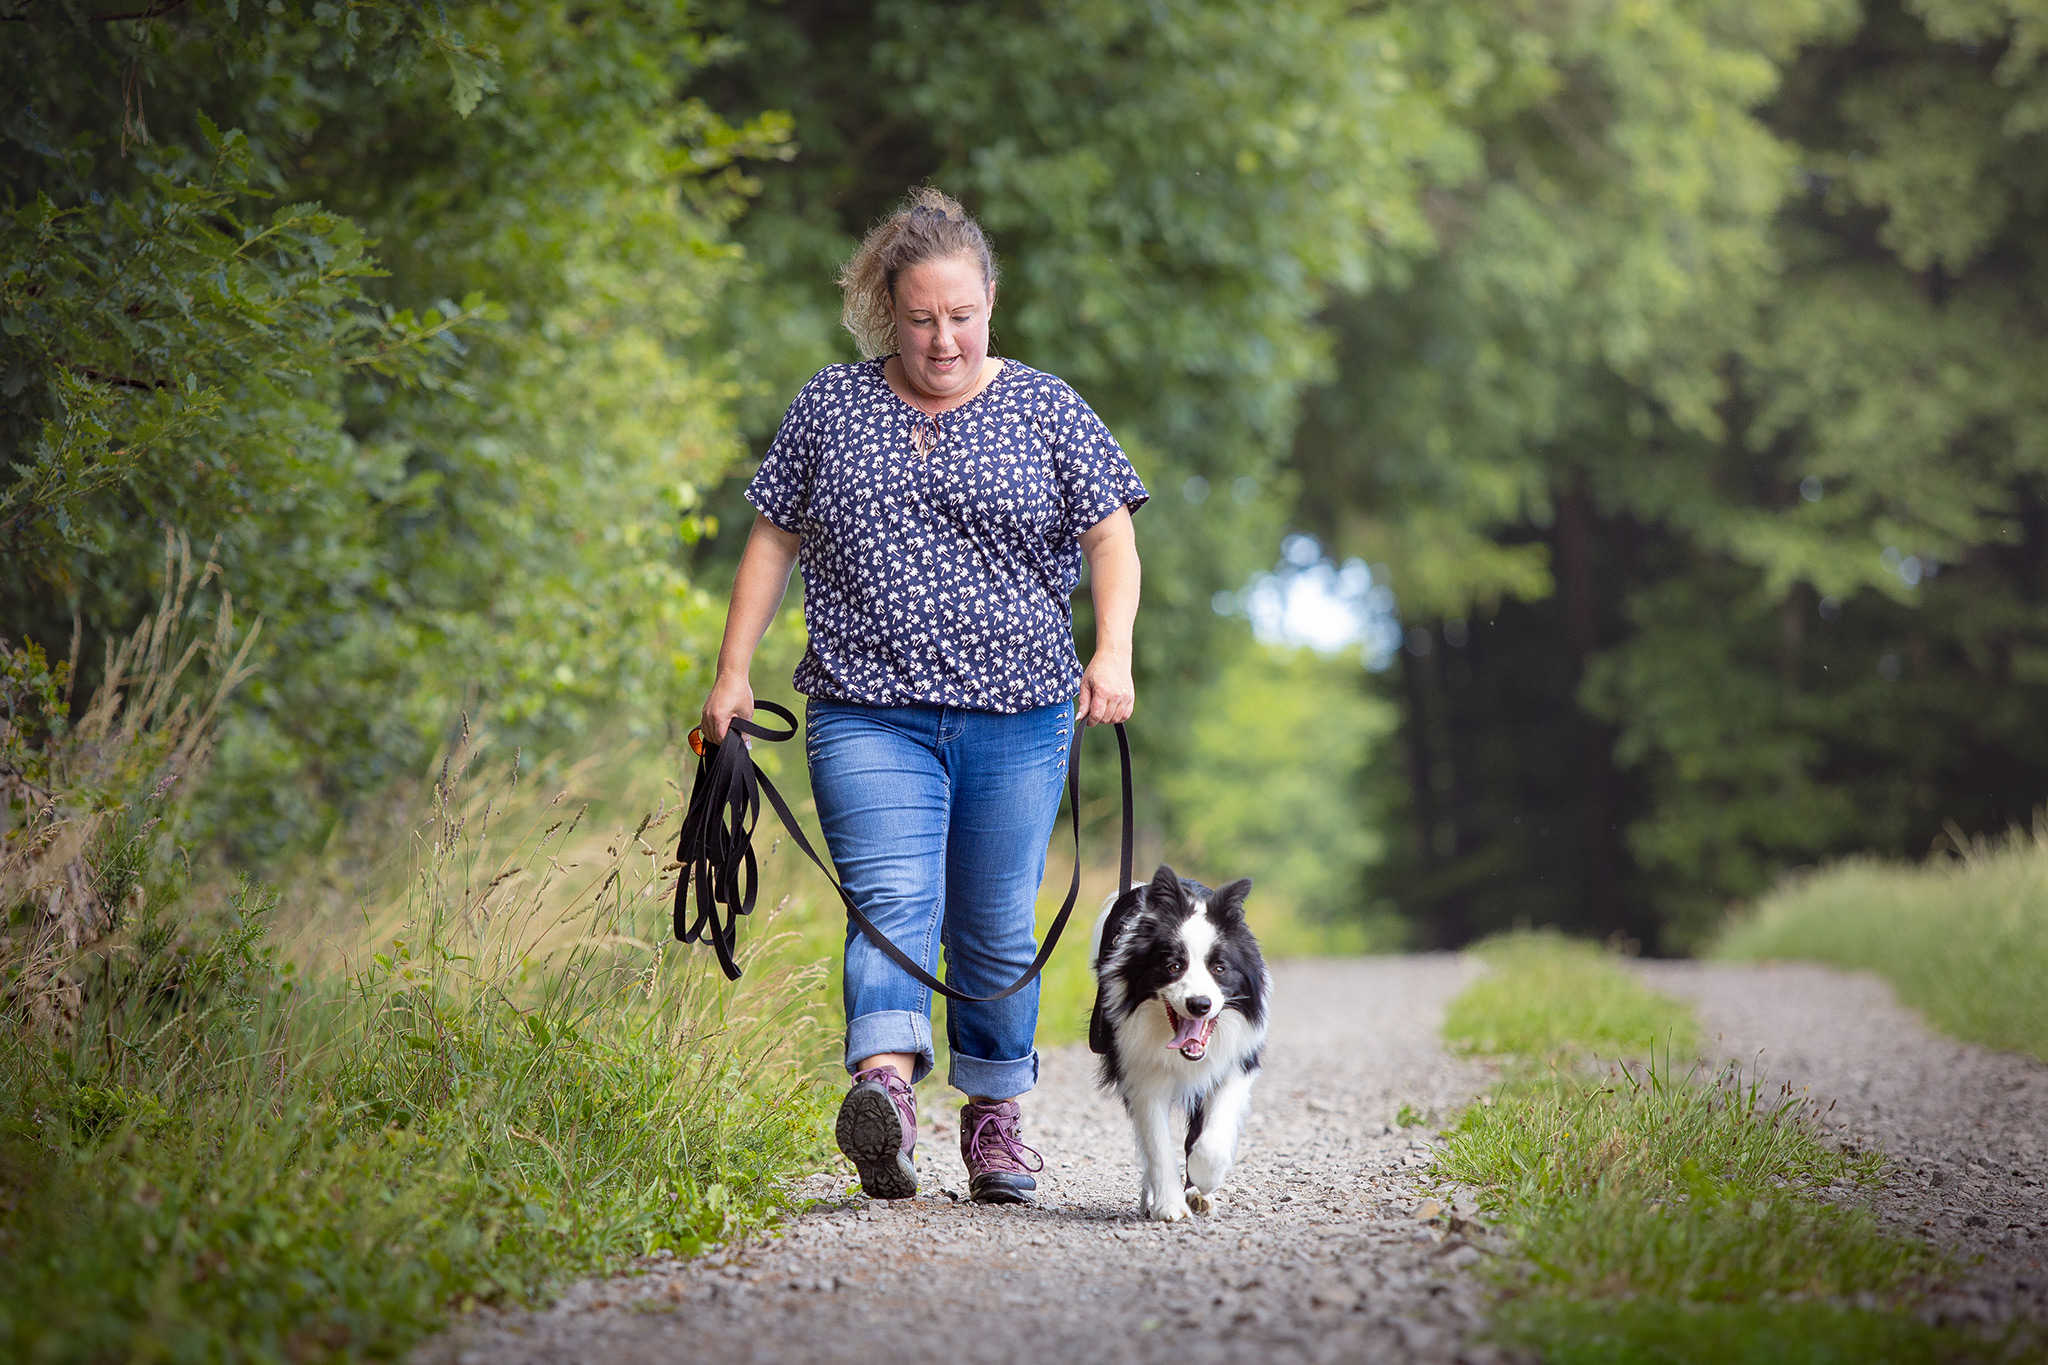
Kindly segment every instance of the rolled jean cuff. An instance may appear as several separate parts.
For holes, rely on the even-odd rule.
[[[1038,1055],[1035,1049],[1026,1056],[1017,1060],[995,1061],[967,1056],[956,1050],[950,1052],[949,1085],[971,1097],[996,1101],[1012,1099],[1032,1089],[1038,1077]]]
[[[852,1074],[858,1063],[870,1057],[885,1054],[916,1054],[913,1084],[929,1075],[935,1066],[935,1052],[930,1020],[924,1013],[910,1011],[876,1011],[859,1016],[848,1022],[845,1067]]]

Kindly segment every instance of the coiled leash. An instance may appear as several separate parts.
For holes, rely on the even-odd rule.
[[[742,976],[736,957],[738,918],[754,911],[758,887],[758,863],[751,843],[764,795],[797,847],[815,864],[837,891],[854,926],[889,959],[925,987],[958,1002],[985,1003],[1006,999],[1035,979],[1051,956],[1078,900],[1081,882],[1079,757],[1086,725],[1076,716],[1069,754],[1066,783],[1074,846],[1074,870],[1065,899],[1033,962],[1015,982],[988,997],[966,994],[937,979],[871,923],[807,839],[795,814],[771,781],[754,766],[747,743],[730,741],[733,733],[771,743],[789,742],[799,731],[795,714],[776,703],[757,701],[756,708],[780,718],[789,728],[778,732],[750,719],[733,718],[726,743],[717,744],[693,730],[692,745],[700,757],[679,841],[678,860],[681,865],[673,911],[676,938],[684,943],[709,942],[729,980]],[[1117,722],[1122,804],[1119,897],[1110,919],[1117,924],[1137,893],[1130,890],[1134,859],[1134,800],[1130,749],[1124,725]],[[689,920],[687,902],[694,888],[697,916]]]

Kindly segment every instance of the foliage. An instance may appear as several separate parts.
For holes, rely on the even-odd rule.
[[[710,15],[735,41],[694,87],[728,117],[763,106],[790,111],[798,154],[760,172],[761,196],[735,233],[749,253],[748,282],[731,292],[731,343],[774,379],[781,400],[817,365],[851,355],[837,328],[832,275],[867,225],[911,185],[929,179],[962,199],[988,226],[1005,268],[994,324],[998,350],[1069,380],[1118,433],[1154,496],[1137,520],[1148,574],[1138,662],[1141,709],[1133,735],[1150,774],[1185,761],[1179,742],[1227,657],[1245,648],[1242,631],[1208,609],[1213,596],[1269,566],[1286,498],[1283,457],[1299,392],[1326,363],[1314,320],[1333,284],[1365,288],[1428,239],[1419,193],[1429,167],[1457,176],[1471,166],[1472,143],[1446,124],[1433,75],[1410,60],[1414,13],[1303,0],[1277,5],[1228,0],[1172,6],[1132,3],[884,2],[825,6],[717,6]],[[760,446],[781,414],[779,401],[747,409],[749,437]],[[1182,817],[1147,782],[1148,823],[1176,829]],[[1093,636],[1084,593],[1077,616],[1084,649]],[[1099,789],[1114,773],[1091,765]],[[735,501],[729,535],[744,530]]]
[[[1366,827],[1348,790],[1392,726],[1391,708],[1364,693],[1356,659],[1323,659],[1310,652],[1250,644],[1230,651],[1196,699],[1190,722],[1178,737],[1181,759],[1159,784],[1174,818],[1174,842],[1188,874],[1215,886],[1238,876],[1252,876],[1262,906],[1285,905],[1308,921],[1365,920],[1358,908],[1367,867],[1381,855],[1377,835]]]
[[[1852,859],[1788,881],[1729,927],[1713,947],[1716,955],[1744,959],[1804,959],[1875,972],[1891,982],[1901,1000],[1951,1036],[2048,1060],[2048,1006],[2040,986],[2048,977],[2048,834],[2037,832],[1963,844],[1956,855],[1909,867],[1868,859]]]
[[[784,1207],[786,1177],[819,1159],[822,1105],[795,1061],[809,1031],[789,1005],[810,982],[760,961],[736,995],[702,956],[648,947],[662,907],[659,842],[675,821],[673,806],[579,840],[575,815],[539,802],[545,827],[503,834],[507,805],[465,795],[466,754],[447,767],[399,918],[341,983],[284,964],[268,938],[276,896],[243,886],[217,921],[159,902],[114,942],[70,1042],[12,1032],[0,1046],[0,1235],[11,1269],[0,1291],[0,1342],[21,1359],[277,1360],[397,1354],[461,1303],[530,1300],[569,1276],[665,1247],[682,1255],[761,1226]]]
[[[1596,947],[1548,931],[1507,935],[1485,941],[1473,950],[1491,969],[1453,1001],[1442,1028],[1446,1039],[1461,1049],[1483,1054],[1521,1054],[1545,1059],[1586,1052],[1607,1057],[1646,1057],[1662,1052],[1692,1053],[1702,1039],[1690,1011],[1620,970]]]
[[[1682,1020],[1687,1038],[1698,1037],[1680,1006],[1653,995],[1591,949],[1543,934],[1507,940],[1489,951],[1494,971],[1453,1003],[1446,1035],[1466,1042],[1486,1031],[1486,1048],[1512,1058],[1509,1079],[1455,1122],[1434,1172],[1478,1190],[1481,1205],[1514,1235],[1515,1256],[1497,1271],[1503,1299],[1493,1315],[1499,1337],[1553,1359],[1594,1361],[1851,1360],[1870,1342],[1885,1342],[1885,1359],[1995,1358],[1998,1352],[1973,1338],[1924,1326],[1901,1311],[1941,1265],[1922,1245],[1884,1235],[1861,1196],[1882,1179],[1883,1158],[1830,1144],[1809,1101],[1732,1065],[1708,1077],[1663,1049],[1647,1062],[1622,1062],[1600,1076],[1586,1068],[1583,1048],[1634,1034],[1647,1012]]]
[[[1917,853],[1946,821],[1992,830],[2032,808],[2048,765],[2034,716],[2041,648],[2044,369],[2042,68],[2035,22],[2017,5],[1717,1],[1675,6],[1452,7],[1436,21],[1496,57],[1462,114],[1485,148],[1485,174],[1444,188],[1435,218],[1442,252],[1404,283],[1338,307],[1337,381],[1311,399],[1294,460],[1313,496],[1296,513],[1338,550],[1386,561],[1412,629],[1398,675],[1409,780],[1387,809],[1407,829],[1384,885],[1453,942],[1528,917],[1680,950],[1702,938],[1729,900],[1762,892],[1783,868],[1859,847]]]
[[[46,6],[20,16],[0,64],[11,99],[0,242],[6,256],[4,535],[0,621],[49,650],[80,626],[89,662],[155,592],[146,549],[164,523],[211,544],[267,628],[261,678],[237,697],[202,816],[239,852],[273,852],[323,833],[339,804],[420,767],[467,694],[515,738],[557,740],[619,710],[653,726],[694,654],[699,599],[680,570],[686,543],[708,529],[695,503],[732,454],[724,361],[694,340],[734,263],[723,226],[746,198],[734,158],[774,152],[782,127],[773,117],[733,127],[678,94],[707,41],[680,2],[567,11],[554,5],[223,5],[200,0],[144,22],[92,22]]]

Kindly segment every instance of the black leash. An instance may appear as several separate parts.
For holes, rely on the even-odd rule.
[[[799,732],[795,714],[778,704],[762,701],[755,706],[782,719],[789,728],[778,732],[749,719],[733,718],[726,743],[715,744],[705,737],[679,842],[680,871],[674,910],[674,933],[682,943],[709,942],[729,980],[742,976],[736,957],[738,917],[752,913],[758,889],[758,863],[751,843],[764,794],[793,841],[835,887],[855,927],[892,961],[926,988],[960,1002],[983,1003],[1001,1000],[1024,988],[1043,970],[1075,908],[1080,890],[1080,752],[1086,725],[1076,716],[1068,760],[1067,787],[1075,854],[1074,869],[1065,900],[1033,962],[1016,982],[990,996],[973,996],[949,987],[899,948],[869,921],[806,838],[798,819],[778,790],[754,765],[747,743],[732,741],[733,733],[773,743],[789,742]],[[1110,930],[1119,926],[1136,894],[1130,889],[1134,862],[1134,801],[1130,750],[1124,725],[1115,725],[1121,768],[1122,823],[1119,898],[1111,914]],[[688,922],[687,899],[694,887],[697,916]]]

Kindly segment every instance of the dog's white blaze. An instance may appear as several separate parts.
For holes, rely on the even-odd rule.
[[[1206,906],[1198,903],[1196,911],[1182,924],[1181,937],[1187,957],[1187,965],[1180,978],[1166,987],[1162,993],[1173,1007],[1185,1016],[1189,1013],[1184,1004],[1191,997],[1206,997],[1210,1002],[1210,1013],[1220,1011],[1224,1002],[1224,994],[1208,965],[1208,958],[1217,941],[1216,925],[1206,916]]]

